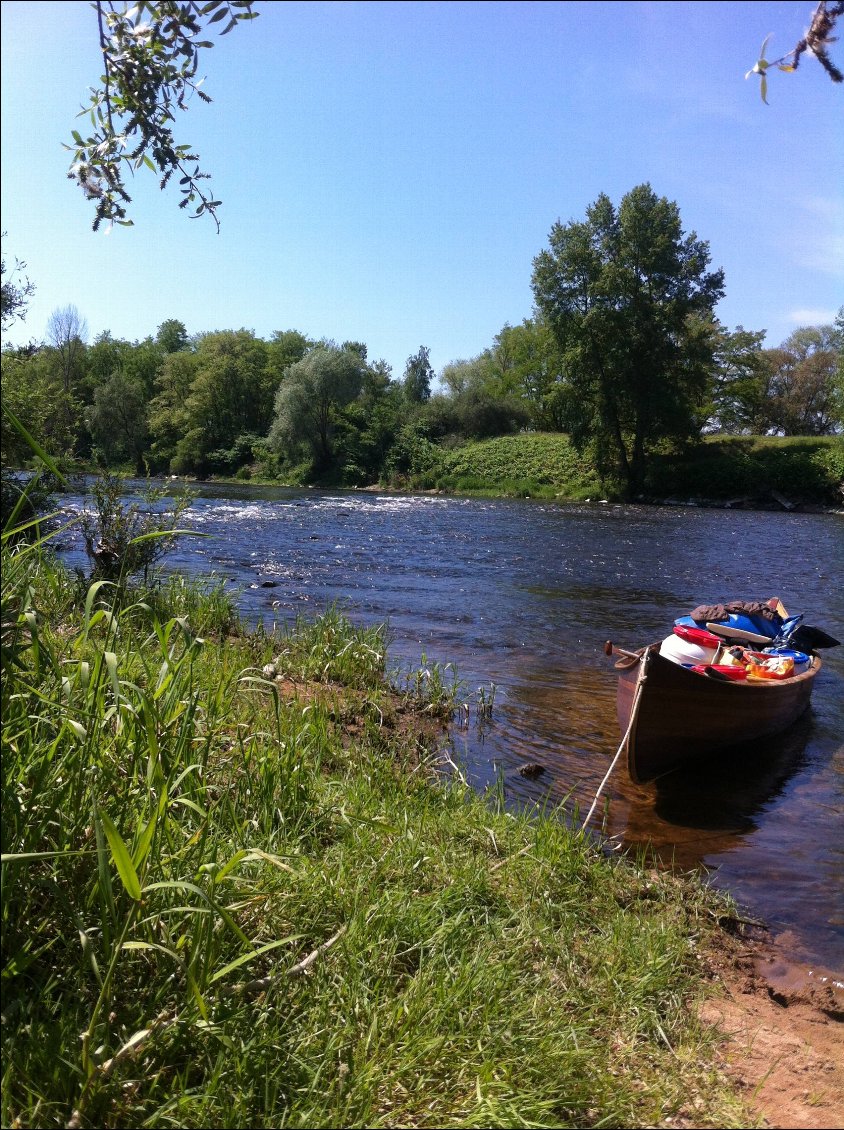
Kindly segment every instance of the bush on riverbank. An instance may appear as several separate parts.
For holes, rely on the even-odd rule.
[[[438,455],[427,470],[413,481],[413,485],[464,494],[478,493],[516,497],[555,497],[575,500],[598,496],[600,492],[599,478],[587,458],[578,454],[565,435],[558,433],[523,433],[464,444],[451,450],[435,449]]]
[[[840,437],[735,437],[713,436],[681,453],[655,455],[650,458],[646,490],[649,501],[680,498],[721,503],[734,500],[767,504],[778,494],[798,505],[841,506],[844,480],[844,440]],[[586,456],[579,456],[565,435],[557,433],[527,433],[466,444],[449,451],[439,449],[424,472],[411,479],[410,486],[454,492],[523,497],[553,497],[575,501],[615,496],[611,485],[603,484]]]
[[[206,598],[179,582],[151,593],[101,583],[84,592],[37,548],[3,546],[3,1125],[54,1126],[573,1126],[744,1125],[746,1118],[710,1064],[708,1037],[697,1028],[689,1004],[700,990],[701,957],[723,903],[694,882],[605,856],[591,839],[552,817],[534,819],[503,812],[454,780],[435,782],[432,771],[439,729],[429,721],[450,706],[442,675],[430,667],[398,691],[386,683],[383,633],[353,627],[336,613],[280,633],[243,632],[218,588]]]
[[[844,437],[770,437],[748,436],[738,437],[712,436],[682,456],[657,456],[653,458],[647,488],[657,498],[679,497],[722,502],[737,500],[769,502],[778,495],[794,505],[839,506],[844,502]]]

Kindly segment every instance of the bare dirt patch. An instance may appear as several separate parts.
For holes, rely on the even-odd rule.
[[[718,1050],[721,1067],[745,1093],[747,1104],[762,1126],[784,1130],[816,1128],[844,1130],[844,977],[831,971],[812,969],[784,960],[780,950],[770,941],[737,939],[725,946],[720,956],[713,960],[713,972],[723,988],[723,994],[704,1003],[700,1015],[706,1023],[716,1026],[724,1037]]]

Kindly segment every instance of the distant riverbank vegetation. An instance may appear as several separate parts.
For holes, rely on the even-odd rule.
[[[28,426],[34,438],[66,467],[105,467],[130,473],[266,481],[288,485],[369,486],[573,499],[630,497],[622,476],[602,465],[590,443],[574,446],[569,433],[569,390],[550,332],[537,319],[503,329],[490,348],[475,359],[447,364],[437,384],[424,347],[408,360],[403,376],[395,380],[384,361],[370,362],[365,344],[316,342],[295,331],[279,332],[266,341],[245,330],[190,335],[179,321],[164,322],[154,337],[132,343],[103,334],[87,346],[81,338],[85,328],[70,316],[72,342],[61,339],[2,352],[2,401]],[[800,329],[778,350],[762,349],[760,335],[721,332],[722,347],[698,419],[698,436],[679,441],[666,437],[651,444],[639,498],[767,501],[779,494],[795,503],[826,506],[840,504],[844,467],[841,382],[841,329],[825,326]],[[32,451],[3,419],[3,465],[25,466]]]
[[[73,305],[53,312],[45,341],[2,350],[2,402],[48,455],[70,464],[127,470],[139,474],[256,479],[292,485],[468,490],[578,498],[649,499],[680,495],[723,501],[777,497],[824,505],[840,504],[844,423],[844,306],[833,324],[801,327],[776,348],[764,348],[765,332],[724,328],[713,312],[724,291],[723,271],[709,269],[709,245],[682,230],[678,207],[643,184],[630,191],[617,207],[602,193],[579,222],[556,223],[533,265],[534,316],[517,325],[505,325],[478,357],[450,362],[436,375],[424,344],[396,375],[385,361],[371,358],[365,341],[316,340],[292,328],[262,339],[249,329],[191,333],[174,318],[143,341],[121,341],[105,331],[88,345],[85,320]],[[3,328],[23,316],[30,283],[8,273],[3,259]],[[18,466],[31,456],[31,447],[3,414],[3,466]]]

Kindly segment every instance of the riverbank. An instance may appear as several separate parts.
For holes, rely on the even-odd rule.
[[[709,436],[684,452],[651,455],[645,494],[635,501],[658,505],[800,512],[842,512],[844,508],[844,437]],[[333,478],[312,482],[265,477],[257,465],[244,467],[236,477],[213,476],[206,481],[230,484],[403,492],[498,498],[529,498],[576,502],[619,502],[620,495],[602,481],[587,457],[578,453],[564,433],[524,433],[462,444],[452,448],[428,444],[421,465],[409,473],[377,483],[352,488]],[[193,479],[164,475],[153,481],[190,483]],[[97,468],[80,468],[81,473],[97,474]],[[133,478],[133,473],[125,468],[121,473]]]
[[[637,860],[615,858],[553,813],[533,819],[505,811],[496,796],[478,797],[451,763],[442,723],[455,703],[445,672],[429,664],[397,688],[386,683],[381,633],[356,629],[334,613],[285,633],[245,632],[220,591],[204,595],[178,577],[161,590],[116,597],[110,586],[85,590],[35,552],[3,562],[4,654],[3,928],[4,932],[3,1125],[495,1126],[747,1126],[748,1095],[719,1059],[722,1038],[701,1002],[722,998],[729,929],[741,929],[728,903],[691,877],[658,872]]]
[[[645,492],[641,501],[660,504],[707,505],[731,508],[790,510],[840,509],[844,503],[844,437],[736,437],[711,436],[684,452],[651,455]],[[552,433],[507,436],[464,445],[432,456],[431,466],[408,480],[419,487],[454,493],[484,494],[493,496],[551,498],[575,501],[613,499],[587,459],[576,452],[565,435]]]
[[[710,436],[683,452],[651,455],[645,492],[639,501],[655,504],[808,512],[840,511],[844,505],[844,437]],[[576,502],[619,501],[619,494],[602,481],[587,457],[577,452],[566,435],[559,433],[524,433],[462,444],[452,448],[428,444],[419,465],[412,472],[362,489],[393,489],[468,496],[551,499]],[[283,484],[250,472],[236,480],[264,485]],[[343,484],[332,482],[310,484],[331,487]],[[296,486],[309,485],[296,481],[282,485]]]

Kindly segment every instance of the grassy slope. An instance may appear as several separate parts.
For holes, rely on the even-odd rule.
[[[814,438],[740,437],[709,437],[704,443],[681,456],[654,456],[651,462],[648,492],[654,499],[680,497],[721,502],[739,498],[769,501],[773,490],[796,502],[824,506],[842,504],[841,485],[844,481],[844,439],[837,437]],[[426,478],[424,485],[465,493],[502,494],[512,496],[557,497],[575,500],[602,497],[603,489],[587,458],[577,455],[564,434],[524,434],[471,443],[442,454],[437,466]]]
[[[746,1114],[715,1069],[690,1005],[702,988],[703,950],[712,942],[723,905],[694,882],[605,856],[591,840],[553,817],[531,820],[506,813],[455,781],[437,783],[428,764],[430,720],[450,704],[438,670],[428,670],[398,694],[385,684],[383,640],[377,632],[358,631],[333,614],[281,637],[239,632],[219,592],[206,601],[180,580],[154,599],[117,602],[108,586],[80,594],[57,568],[33,555],[3,559],[3,1126],[568,1126],[747,1125]]]

